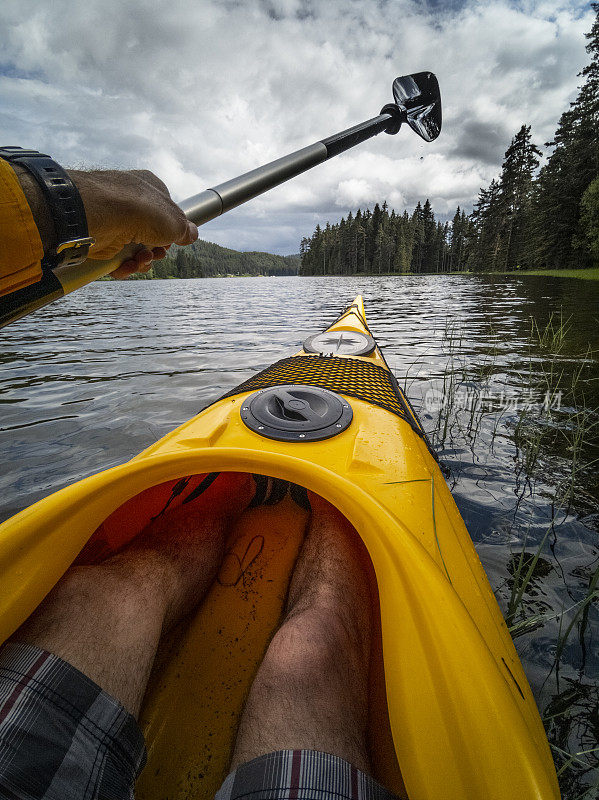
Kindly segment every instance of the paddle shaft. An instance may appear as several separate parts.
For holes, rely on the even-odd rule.
[[[188,219],[199,226],[331,158],[382,132],[396,133],[402,121],[400,109],[392,104],[384,107],[380,115],[276,160],[217,186],[206,190],[183,201],[180,206]],[[144,245],[132,243],[110,260],[89,259],[76,266],[61,267],[45,271],[40,281],[0,298],[0,328],[97,279],[111,273]]]

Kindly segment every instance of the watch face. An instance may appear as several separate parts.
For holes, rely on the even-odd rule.
[[[85,254],[86,256],[90,247],[95,244],[95,240],[91,237],[86,237],[84,238],[76,239],[63,242],[56,247],[56,252],[58,255],[67,250],[79,251],[83,252],[84,247],[86,249]]]
[[[55,267],[66,267],[75,266],[82,263],[87,259],[90,247],[96,242],[92,237],[86,237],[63,242],[57,246],[52,262],[51,266]]]
[[[317,353],[325,355],[352,355],[354,356],[371,354],[375,347],[375,340],[370,336],[361,332],[351,331],[338,331],[320,333],[307,338],[303,343],[303,347],[306,352]]]

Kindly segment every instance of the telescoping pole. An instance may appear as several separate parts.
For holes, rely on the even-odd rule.
[[[199,226],[238,206],[381,132],[396,133],[401,125],[401,110],[394,104],[390,104],[382,110],[381,114],[360,124],[322,140],[184,200],[180,205],[187,218]],[[0,328],[99,278],[111,273],[143,246],[131,244],[110,260],[88,259],[79,265],[60,267],[46,271],[40,281],[8,295],[0,297]]]

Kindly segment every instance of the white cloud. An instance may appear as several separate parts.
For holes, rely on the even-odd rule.
[[[5,0],[0,6],[0,123],[4,141],[47,150],[64,164],[151,168],[165,180],[178,200],[374,115],[391,99],[390,84],[398,73],[431,69],[439,75],[444,101],[444,129],[438,141],[428,146],[406,129],[393,139],[382,135],[208,225],[201,235],[232,247],[293,252],[318,221],[334,220],[351,209],[385,199],[399,211],[429,196],[436,212],[452,214],[457,204],[470,208],[479,187],[497,173],[509,140],[523,122],[531,124],[537,143],[550,139],[560,115],[577,89],[577,73],[587,61],[583,33],[590,28],[592,12],[579,4],[541,0],[440,3],[426,7],[415,0],[243,0],[200,0],[91,0],[76,4],[68,0]]]

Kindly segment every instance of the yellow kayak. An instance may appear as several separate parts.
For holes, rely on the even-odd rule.
[[[371,698],[379,740],[372,742],[378,780],[409,800],[550,800],[560,796],[547,739],[529,686],[488,580],[422,428],[392,375],[366,324],[362,297],[358,297],[324,333],[306,338],[303,350],[256,375],[129,462],[76,483],[31,506],[0,526],[0,642],[22,623],[76,559],[100,559],[138,534],[151,519],[182,505],[202,492],[220,472],[246,472],[290,482],[291,490],[247,510],[232,531],[219,575],[198,613],[174,631],[159,653],[141,717],[150,757],[135,792],[139,800],[210,798],[224,779],[239,716],[252,679],[281,616],[289,580],[307,522],[303,486],[325,497],[348,518],[366,545],[376,574],[380,607],[380,696]]]

